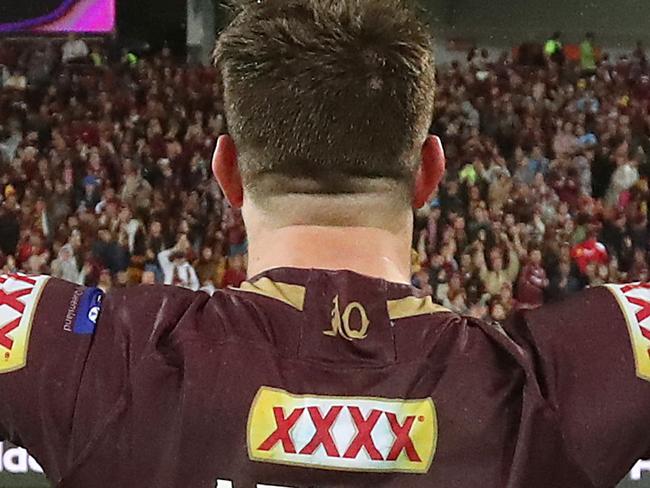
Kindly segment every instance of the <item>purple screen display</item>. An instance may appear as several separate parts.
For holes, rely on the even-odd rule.
[[[29,0],[25,1],[12,1],[7,9],[0,7],[0,33],[65,33],[69,32],[90,33],[105,33],[112,32],[115,27],[116,15],[115,0]]]

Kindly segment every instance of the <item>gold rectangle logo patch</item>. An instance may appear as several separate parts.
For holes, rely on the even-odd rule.
[[[20,274],[0,276],[0,374],[13,372],[21,369],[26,366],[29,341],[33,319],[42,290],[49,277],[42,276],[28,276]]]
[[[624,315],[629,330],[635,361],[637,376],[642,379],[650,381],[650,283],[636,283],[635,284],[619,285],[607,285],[606,287],[613,293],[617,300]]]
[[[262,387],[257,394],[250,410],[247,433],[249,457],[254,461],[344,471],[377,472],[428,473],[433,459],[437,442],[438,430],[435,406],[431,399],[412,400],[354,397],[342,397],[307,395],[294,395],[282,390]]]

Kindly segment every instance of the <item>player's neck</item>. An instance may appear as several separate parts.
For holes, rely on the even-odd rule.
[[[249,252],[248,275],[254,276],[271,269],[285,267],[309,269],[349,270],[368,276],[398,283],[410,283],[411,264],[410,259],[411,240],[409,231],[397,234],[379,228],[361,227],[288,226],[276,229],[258,230],[249,235]]]

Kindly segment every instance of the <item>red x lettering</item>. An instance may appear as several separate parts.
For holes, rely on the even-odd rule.
[[[331,434],[331,429],[341,412],[343,408],[342,406],[333,406],[324,418],[317,407],[309,407],[308,411],[316,429],[316,432],[312,439],[300,452],[300,454],[309,455],[313,454],[320,445],[323,445],[326,452],[329,457],[340,457],[340,455]]]
[[[24,275],[21,275],[14,273],[2,276],[0,276],[0,284],[5,284],[9,279],[22,282],[29,284],[33,286],[36,285],[36,280]]]
[[[627,296],[626,299],[631,303],[638,306],[642,307],[641,310],[636,313],[636,317],[639,323],[640,323],[647,319],[650,315],[650,301],[641,298],[631,297]],[[646,335],[644,332],[644,336]],[[646,337],[650,339],[650,337]]]
[[[395,435],[396,439],[387,458],[390,461],[396,461],[400,455],[402,451],[406,451],[406,455],[411,462],[421,462],[421,458],[418,454],[416,449],[410,436],[410,432],[415,421],[416,416],[411,416],[407,417],[403,425],[400,425],[396,415],[393,413],[386,412],[387,417],[392,431]]]
[[[30,295],[33,289],[26,289],[10,293],[0,290],[0,306],[7,305],[19,313],[24,313],[25,305],[17,299]]]
[[[0,328],[0,346],[10,351],[12,350],[14,342],[8,335],[20,325],[21,318],[20,317],[16,319]]]
[[[641,283],[637,284],[629,284],[621,288],[622,293],[627,293],[630,291],[638,289],[650,289],[650,283]]]
[[[650,341],[650,330],[644,327],[640,326],[641,332],[644,337],[648,340]]]
[[[357,435],[345,453],[343,457],[350,459],[355,459],[358,455],[360,451],[364,448],[372,460],[379,461],[384,460],[374,443],[371,434],[382,414],[381,411],[373,409],[367,419],[364,418],[362,413],[358,407],[348,407],[357,431]]]
[[[295,409],[286,419],[284,415],[284,409],[281,407],[274,407],[273,410],[277,428],[259,447],[258,449],[262,451],[270,451],[277,443],[281,442],[285,453],[296,454],[296,449],[291,437],[290,432],[302,415],[304,411],[304,408]]]

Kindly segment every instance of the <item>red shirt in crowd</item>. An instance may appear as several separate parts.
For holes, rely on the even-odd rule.
[[[572,257],[576,262],[581,272],[585,273],[587,266],[593,262],[600,264],[607,264],[609,261],[609,256],[605,245],[599,242],[594,237],[573,247],[571,254]]]
[[[239,287],[246,279],[246,272],[240,269],[228,268],[224,274],[223,283],[223,288],[231,287]]]
[[[45,248],[41,246],[35,246],[28,240],[23,243],[18,249],[17,260],[19,265],[22,265],[28,261],[30,257],[34,256],[38,256],[46,252]]]

